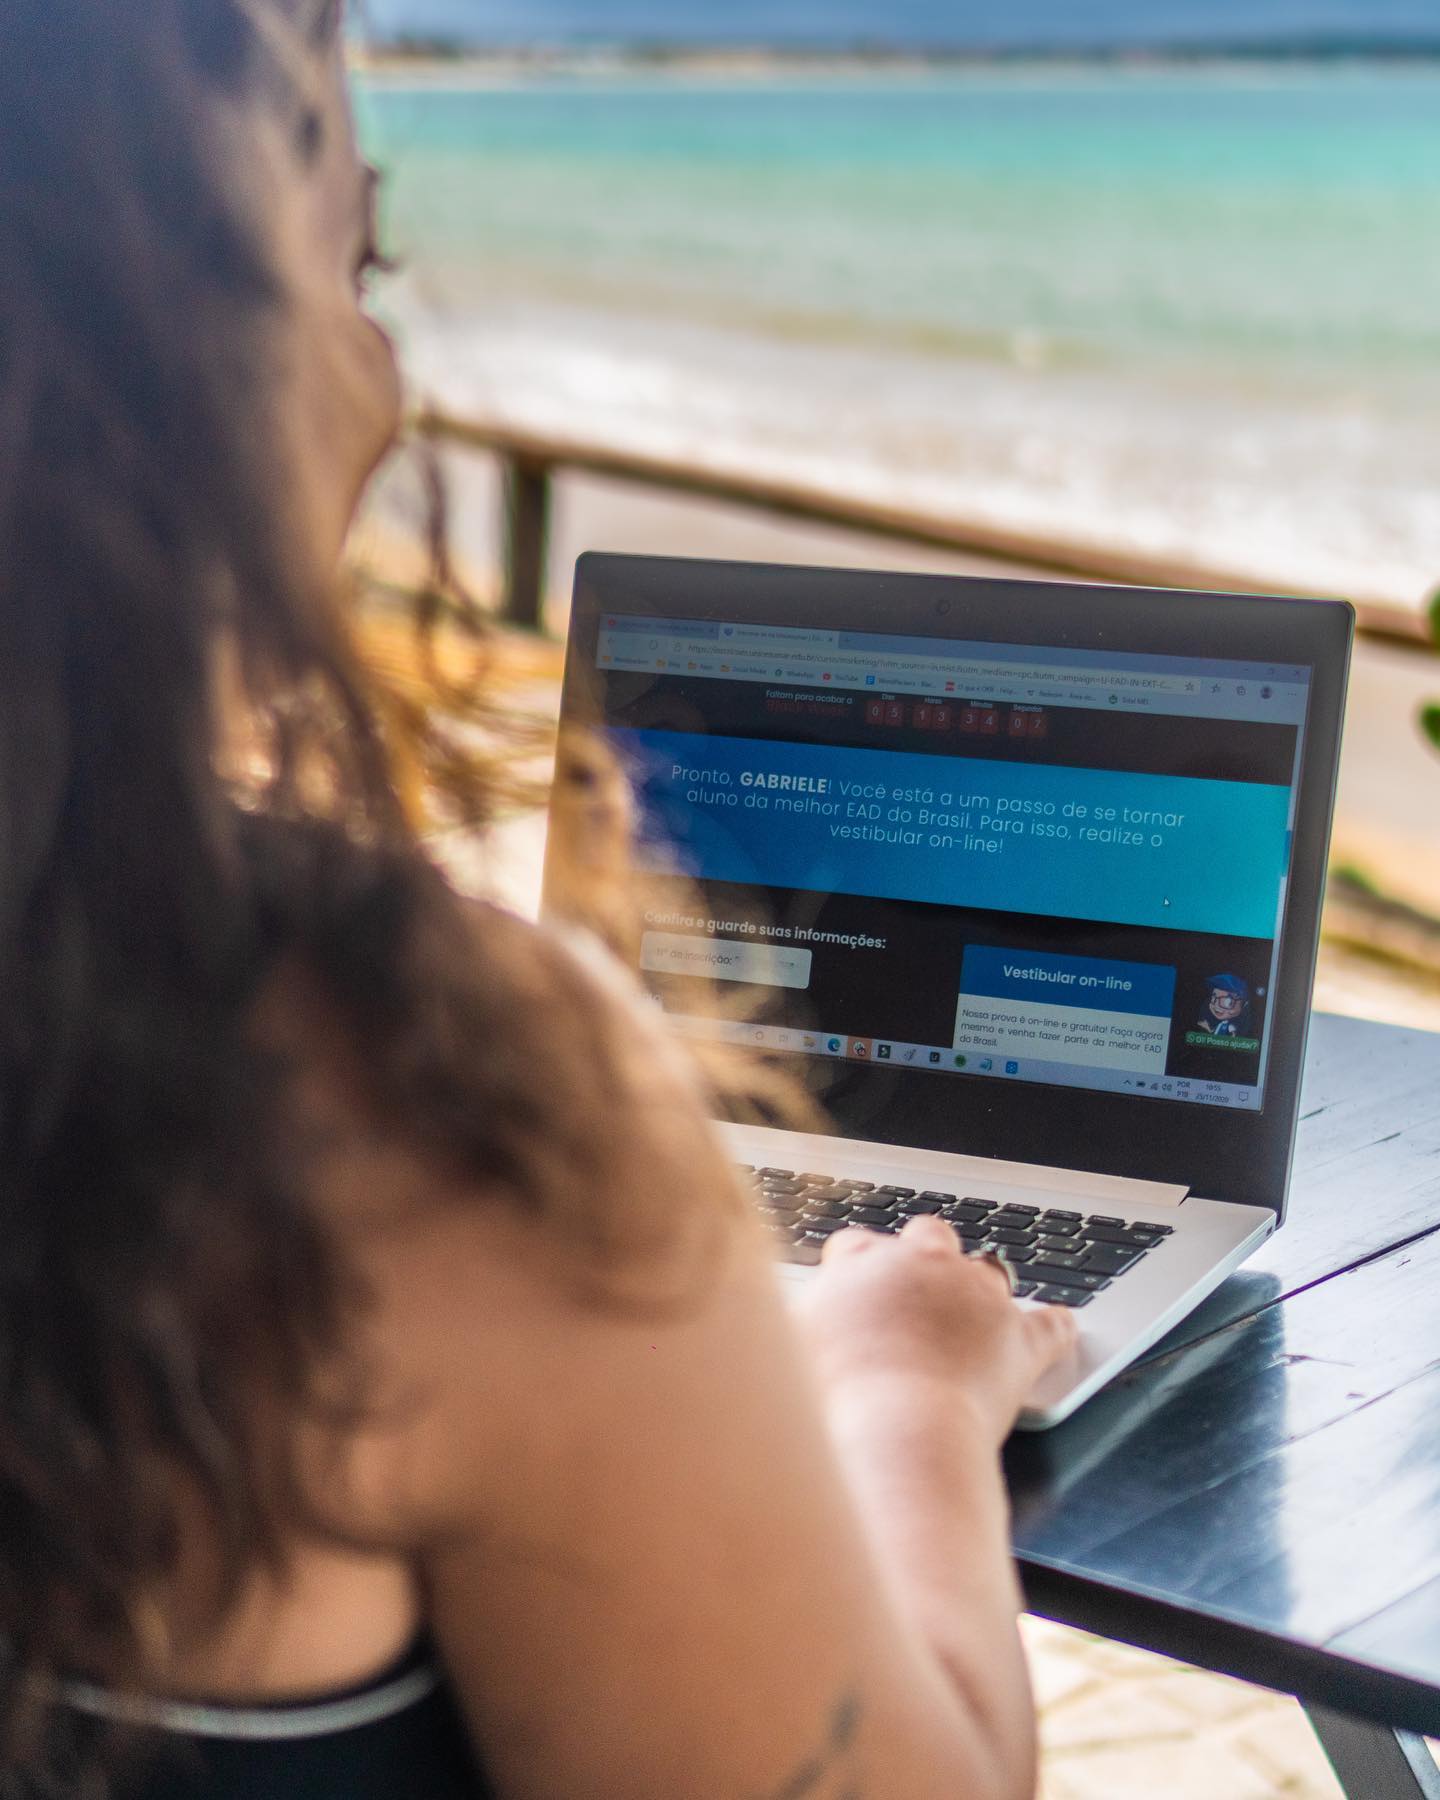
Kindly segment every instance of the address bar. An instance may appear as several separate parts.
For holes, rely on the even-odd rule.
[[[1043,685],[1075,692],[1087,691],[1166,692],[1186,691],[1182,678],[1101,670],[1084,670],[1067,667],[962,661],[949,662],[935,658],[910,659],[890,656],[850,657],[841,656],[792,658],[793,662],[834,670],[842,668],[860,674],[886,675],[937,682],[1001,684],[1008,688]]]
[[[933,692],[952,682],[960,692],[970,683],[1017,689],[1028,685],[1073,694],[1099,691],[1128,693],[1181,693],[1195,690],[1196,684],[1180,677],[1046,665],[1028,665],[935,657],[911,657],[882,653],[870,655],[828,647],[823,648],[777,643],[774,679],[800,679],[807,672],[863,678],[870,676],[920,682]],[[733,649],[722,643],[671,638],[659,640],[659,647],[669,660],[701,659],[708,663],[728,653],[736,660],[755,665],[759,646],[741,645]]]

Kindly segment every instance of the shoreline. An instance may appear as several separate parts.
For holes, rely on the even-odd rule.
[[[790,83],[957,79],[1007,80],[1125,78],[1278,79],[1351,74],[1440,74],[1440,41],[1414,48],[1357,45],[1350,48],[1261,47],[1187,51],[1047,52],[996,54],[894,50],[791,50],[761,46],[712,47],[599,45],[592,47],[558,45],[447,50],[355,45],[351,51],[351,69],[363,78],[430,86],[495,87],[546,81],[624,83],[730,82],[765,86]]]
[[[1268,396],[1191,379],[1160,382],[1154,372],[1041,366],[1032,358],[986,361],[897,350],[889,344],[773,339],[706,321],[659,318],[651,308],[624,314],[522,293],[438,318],[396,296],[391,319],[407,348],[416,403],[532,438],[575,440],[604,452],[603,461],[669,462],[833,497],[838,505],[964,523],[989,539],[1066,545],[1113,569],[1109,552],[1150,568],[1198,564],[1259,589],[1343,594],[1371,608],[1417,620],[1438,576],[1425,527],[1434,505],[1413,470],[1435,440],[1431,428],[1362,417],[1324,397],[1301,408],[1287,388]],[[1257,493],[1256,457],[1263,457],[1264,494]],[[1384,474],[1384,507],[1369,504]]]

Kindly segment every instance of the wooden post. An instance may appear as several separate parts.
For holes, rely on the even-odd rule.
[[[501,457],[504,564],[504,590],[502,616],[507,623],[538,632],[543,622],[551,499],[551,465],[513,455]]]

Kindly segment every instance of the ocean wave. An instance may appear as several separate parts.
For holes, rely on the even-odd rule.
[[[688,322],[633,318],[533,300],[498,303],[464,320],[401,310],[398,320],[417,393],[443,406],[564,439],[608,445],[686,464],[759,473],[832,492],[1023,534],[1243,572],[1280,591],[1341,592],[1363,600],[1418,607],[1440,576],[1440,484],[1432,480],[1436,431],[1428,409],[1393,418],[1358,396],[1297,407],[1292,399],[1089,368],[1054,371],[1043,381],[1002,361],[968,362],[845,344],[787,343]]]

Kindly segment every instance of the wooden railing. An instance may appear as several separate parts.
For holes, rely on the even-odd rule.
[[[1077,542],[1031,536],[933,514],[865,501],[802,483],[668,460],[602,445],[547,437],[430,410],[414,421],[417,432],[436,443],[495,456],[502,471],[504,568],[503,615],[508,622],[537,630],[542,623],[554,478],[562,472],[578,473],[925,548],[954,552],[1024,572],[1075,579],[1150,586],[1244,592],[1274,591],[1250,575],[1204,563],[1154,557]],[[1413,649],[1430,645],[1421,615],[1384,601],[1361,601],[1356,605],[1361,633]]]

